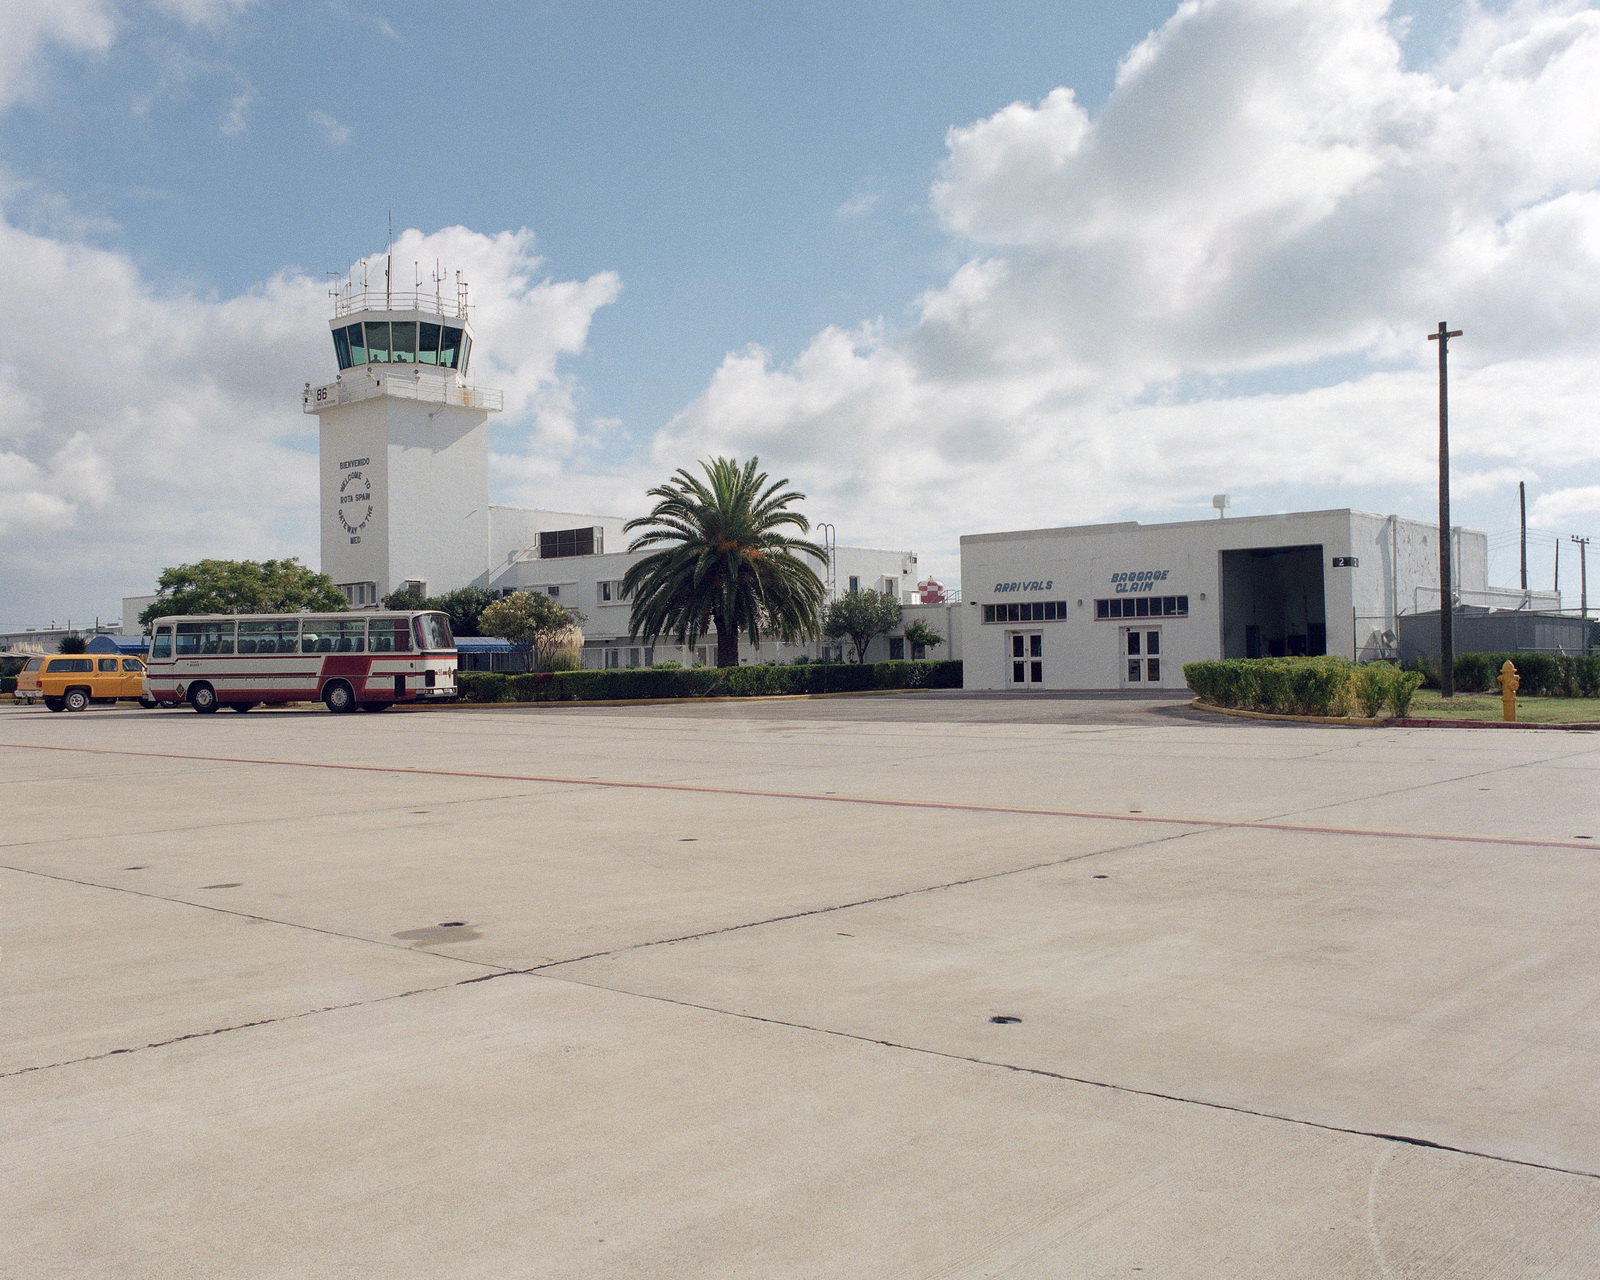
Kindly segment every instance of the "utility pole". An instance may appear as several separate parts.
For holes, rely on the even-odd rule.
[[[1525,482],[1519,482],[1520,544],[1521,588],[1526,597],[1529,589],[1528,582],[1527,555],[1527,536],[1525,490]]]
[[[1581,615],[1586,622],[1587,619],[1586,572],[1586,548],[1590,540],[1588,537],[1579,537],[1571,534],[1571,541],[1579,545],[1580,551],[1580,607]]]
[[[1440,681],[1442,698],[1453,698],[1453,603],[1449,493],[1448,415],[1447,386],[1447,352],[1449,339],[1460,336],[1463,332],[1448,330],[1447,322],[1441,321],[1436,332],[1428,335],[1428,339],[1438,341],[1439,375],[1439,466],[1441,637]]]

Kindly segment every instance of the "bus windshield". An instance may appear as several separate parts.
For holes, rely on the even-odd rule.
[[[415,620],[415,624],[419,647],[424,650],[443,650],[455,648],[447,617],[442,614],[429,613],[420,615]]]

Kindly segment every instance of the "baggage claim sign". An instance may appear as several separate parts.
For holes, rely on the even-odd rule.
[[[1131,594],[1151,592],[1156,584],[1166,580],[1170,571],[1166,569],[1115,573],[1110,576],[1115,592],[1119,594]]]

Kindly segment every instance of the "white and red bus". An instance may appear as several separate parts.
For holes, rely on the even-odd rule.
[[[455,697],[456,647],[446,616],[438,612],[344,613],[323,614],[219,615],[169,616],[154,621],[144,688],[160,705],[188,703],[204,714],[225,705],[241,713],[260,703],[321,700],[334,712],[381,711],[397,703]]]

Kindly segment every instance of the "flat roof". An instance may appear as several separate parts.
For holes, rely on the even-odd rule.
[[[1215,519],[1163,522],[1148,524],[1133,521],[961,535],[960,544],[1010,541],[1041,537],[1071,537],[1146,529],[1160,530],[1228,524],[1265,523],[1313,518],[1361,515],[1380,520],[1397,519],[1416,524],[1426,524],[1430,522],[1350,508],[1338,508],[1313,511],[1277,513],[1228,517],[1224,521]]]

